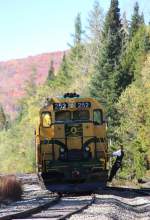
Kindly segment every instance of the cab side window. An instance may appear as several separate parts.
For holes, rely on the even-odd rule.
[[[50,127],[52,121],[51,120],[51,116],[50,112],[43,112],[42,115],[42,123],[43,127]]]
[[[93,111],[93,123],[96,125],[101,125],[103,122],[103,118],[102,111],[103,110],[97,109]]]

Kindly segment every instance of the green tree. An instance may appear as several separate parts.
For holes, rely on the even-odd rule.
[[[5,128],[6,124],[6,118],[3,107],[2,106],[1,104],[0,107],[0,130],[3,130]]]
[[[78,65],[78,63],[82,57],[83,44],[82,43],[82,37],[84,32],[82,28],[81,17],[80,13],[78,13],[75,19],[74,30],[74,34],[72,34],[73,40],[73,45],[70,45],[71,49],[69,56],[70,58],[70,64],[72,61],[72,66],[74,65]]]
[[[50,83],[50,81],[54,79],[54,62],[55,61],[51,60],[49,70],[48,69],[48,74],[46,82],[49,83]]]
[[[139,11],[139,5],[137,1],[134,6],[134,9],[133,14],[131,19],[130,34],[130,39],[133,37],[138,30],[140,26],[144,24],[144,17],[143,12],[140,16]]]
[[[89,12],[87,22],[88,20],[87,32],[86,36],[87,38],[87,42],[88,40],[90,44],[92,42],[94,43],[98,45],[96,46],[99,46],[101,38],[102,33],[103,23],[104,17],[102,7],[101,9],[100,5],[98,1],[95,1],[93,7],[93,9]]]
[[[67,63],[69,70],[69,75],[72,76],[72,81],[76,80],[82,73],[82,62],[83,56],[85,52],[85,47],[83,43],[82,37],[84,32],[82,28],[81,17],[79,13],[75,19],[74,29],[73,40],[74,43],[73,44],[71,47],[71,48],[67,55]]]
[[[110,110],[110,106],[112,109],[112,105],[115,100],[114,81],[114,72],[119,62],[119,58],[121,51],[122,41],[120,32],[121,28],[120,14],[120,10],[118,6],[118,0],[112,0],[111,3],[110,7],[105,19],[103,31],[103,37],[102,42],[103,44],[99,54],[99,58],[98,63],[95,67],[95,73],[92,78],[91,83],[90,91],[92,96],[95,97],[103,103],[104,103],[107,109],[108,114],[109,116]]]
[[[143,63],[145,56],[150,49],[150,29],[145,26],[141,26],[127,46],[121,55],[120,59],[120,63],[117,68],[117,72],[115,78],[116,76],[116,81],[115,85],[116,85],[117,96],[121,96],[120,95],[125,88],[130,84],[131,84],[133,80],[134,80],[138,77],[142,67],[141,63]]]
[[[126,147],[127,154],[124,170],[124,175],[129,176],[134,173],[137,178],[141,178],[145,174],[146,168],[146,159],[150,161],[150,136],[149,132],[150,122],[150,114],[149,110],[150,106],[150,53],[148,53],[144,61],[140,63],[141,66],[139,75],[132,84],[127,87],[122,93],[117,104],[117,109],[120,115],[120,126],[116,127],[116,131],[119,137]]]
[[[103,11],[98,1],[95,1],[93,7],[93,9],[89,12],[87,21],[88,21],[87,29],[87,33],[85,34],[86,38],[86,42],[84,58],[84,65],[86,66],[87,72],[93,73],[93,69],[96,64],[98,60],[99,52],[101,48],[102,36],[103,22],[104,18]]]
[[[29,96],[31,96],[35,95],[36,91],[36,81],[37,71],[36,67],[32,67],[32,72],[30,78],[28,79],[27,80],[25,84],[26,84],[25,87],[26,94]]]
[[[32,67],[32,72],[29,79],[28,78],[26,82],[25,83],[25,90],[26,94],[25,95],[22,99],[18,100],[18,104],[17,102],[18,108],[18,116],[16,120],[17,122],[21,121],[23,117],[27,114],[28,108],[27,101],[29,98],[30,97],[34,97],[36,95],[37,89],[36,83],[37,69],[34,67]]]
[[[67,87],[70,82],[71,84],[72,75],[71,77],[70,70],[66,54],[64,53],[61,65],[56,77],[53,84],[52,85],[56,87],[65,87],[65,86]]]
[[[77,46],[75,45],[81,44],[82,39],[82,35],[84,32],[82,29],[81,17],[80,13],[78,13],[75,19],[75,32],[76,33],[72,34],[74,42],[74,46]]]
[[[122,39],[122,50],[121,54],[123,54],[123,53],[126,49],[129,42],[129,23],[126,17],[126,13],[124,11],[123,15],[121,23],[122,23],[121,31]]]
[[[64,52],[63,57],[60,69],[61,69],[61,70],[64,74],[66,77],[67,79],[69,77],[69,73],[68,69],[69,71],[68,66],[66,55],[66,52],[65,54]]]

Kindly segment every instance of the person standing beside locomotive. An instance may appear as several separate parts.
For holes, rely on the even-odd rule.
[[[114,163],[110,172],[110,174],[108,180],[110,183],[114,177],[121,166],[122,164],[122,160],[124,156],[124,151],[123,146],[124,145],[120,144],[120,149],[112,153],[112,157],[116,157],[115,163]]]

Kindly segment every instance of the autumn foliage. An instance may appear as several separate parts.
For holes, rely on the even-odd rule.
[[[36,85],[40,85],[44,83],[47,77],[51,62],[53,61],[54,69],[54,71],[58,71],[59,68],[62,60],[63,55],[64,51],[59,51],[55,52],[42,54],[35,56],[30,56],[26,58],[11,60],[3,62],[0,62],[0,77],[1,81],[0,86],[0,102],[3,106],[6,112],[10,112],[8,113],[11,114],[11,117],[14,116],[17,111],[16,104],[18,99],[19,99],[25,95],[26,93],[25,91],[26,83],[31,77],[34,71],[35,75],[36,75],[35,80]]]
[[[88,22],[88,28],[84,32],[82,28],[80,14],[75,18],[75,32],[73,35],[73,42],[66,54],[59,52],[51,54],[45,54],[25,59],[4,62],[0,62],[0,103],[3,107],[6,118],[9,123],[5,123],[2,110],[1,123],[4,127],[0,132],[0,173],[12,173],[16,172],[23,173],[35,172],[35,148],[34,131],[35,127],[38,122],[39,110],[45,103],[46,98],[50,97],[61,96],[66,92],[76,92],[83,96],[92,96],[101,102],[106,110],[105,117],[108,123],[108,140],[110,153],[117,148],[120,143],[123,143],[125,147],[125,154],[123,168],[119,172],[119,177],[126,179],[140,179],[148,173],[150,161],[150,66],[150,26],[144,23],[143,15],[139,10],[138,4],[136,2],[131,19],[130,26],[125,16],[121,18],[118,0],[111,0],[110,7],[105,17],[104,17],[98,2],[96,2],[93,9],[89,15]],[[13,176],[0,181],[0,193],[8,196],[10,187],[15,187],[15,180]],[[16,120],[11,120],[7,115],[8,111],[11,116],[16,112]],[[5,180],[7,184],[4,184]]]

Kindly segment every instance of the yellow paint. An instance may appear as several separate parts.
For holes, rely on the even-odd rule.
[[[52,144],[41,144],[40,146],[40,141],[49,140],[53,139],[58,140],[67,145],[68,149],[82,149],[82,143],[84,143],[91,138],[95,137],[99,139],[99,141],[96,145],[97,154],[100,160],[104,165],[107,161],[107,146],[106,127],[106,123],[104,123],[97,125],[93,123],[93,109],[100,109],[104,113],[103,109],[100,103],[96,100],[92,98],[52,98],[49,102],[47,106],[43,107],[40,111],[40,122],[36,130],[36,151],[37,165],[43,163],[43,160],[52,160]],[[83,130],[83,137],[77,135],[77,128],[72,125],[71,132],[72,136],[68,136],[66,141],[65,134],[65,123],[59,123],[55,124],[55,112],[53,108],[53,103],[68,103],[67,111],[74,112],[80,110],[75,107],[76,102],[91,102],[91,107],[83,109],[89,111],[90,117],[90,122],[73,122],[77,125],[80,124]],[[55,159],[57,160],[59,157],[60,146],[54,143],[54,149]],[[93,158],[95,154],[95,143],[91,143],[89,146],[92,153]],[[105,142],[100,142],[102,138]],[[64,111],[66,110],[61,110]]]

